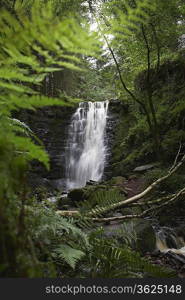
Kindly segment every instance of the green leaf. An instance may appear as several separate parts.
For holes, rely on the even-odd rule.
[[[0,87],[2,87],[2,88],[10,90],[21,93],[36,94],[36,92],[30,88],[26,87],[22,85],[13,83],[9,83],[1,81],[0,82]]]
[[[12,135],[12,141],[11,139],[12,144],[14,144],[16,151],[22,151],[23,155],[29,160],[36,159],[45,165],[45,166],[49,171],[49,157],[48,155],[43,148],[43,147],[34,144],[30,138],[28,138]]]
[[[76,264],[84,255],[85,254],[81,251],[70,247],[70,246],[64,244],[62,245],[61,245],[57,248],[56,248],[54,252],[56,252],[59,258],[61,258],[74,269]]]

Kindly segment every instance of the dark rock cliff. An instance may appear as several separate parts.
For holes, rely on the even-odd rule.
[[[43,143],[47,152],[48,152],[50,159],[50,169],[48,172],[43,165],[36,161],[32,161],[31,168],[28,178],[30,184],[36,188],[40,186],[44,186],[50,189],[51,188],[58,189],[58,186],[62,184],[62,179],[64,179],[65,173],[65,148],[67,136],[67,129],[70,122],[71,117],[76,107],[45,107],[47,108],[40,109],[35,112],[23,111],[19,114],[18,118],[23,121],[32,129],[35,134]]]

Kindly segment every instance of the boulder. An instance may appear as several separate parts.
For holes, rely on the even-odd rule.
[[[144,255],[149,252],[153,253],[156,249],[156,236],[154,230],[152,226],[148,220],[143,219],[143,220],[130,221],[126,222],[126,227],[124,226],[123,228],[123,221],[113,221],[109,224],[103,224],[104,232],[104,236],[108,238],[114,238],[120,241],[123,240],[124,242],[125,235],[129,237],[133,236],[133,240],[132,238],[131,241],[133,249],[139,252],[143,255]],[[120,216],[121,214],[116,212],[116,216]],[[136,235],[136,240],[135,238]]]
[[[110,182],[109,180],[110,184],[116,185],[120,185],[118,186],[123,185],[124,185],[126,181],[126,178],[121,176],[119,176],[111,178]]]
[[[108,182],[109,186],[113,186],[111,187],[114,188],[120,192],[121,194],[125,194],[127,196],[128,193],[127,192],[125,186],[127,181],[125,177],[119,176],[111,178]]]
[[[86,185],[98,185],[99,183],[98,182],[93,180],[88,180],[90,181],[86,182]]]
[[[133,171],[136,172],[143,172],[153,168],[157,165],[155,163],[153,164],[148,164],[136,167]]]
[[[61,179],[53,179],[49,180],[49,184],[52,189],[52,190],[56,191],[61,192],[64,190],[64,180],[60,178]]]
[[[85,199],[84,196],[85,198],[85,189],[83,188],[79,188],[71,190],[68,194],[68,198],[73,202],[77,202],[81,201]]]
[[[119,222],[121,221],[114,221],[116,222],[112,222],[112,224],[106,225],[105,224],[103,225],[104,231],[104,236],[108,238],[120,238],[120,231],[122,227],[122,223]]]
[[[67,209],[73,204],[71,200],[67,197],[58,197],[57,202],[56,202],[58,210],[59,209],[63,209],[61,210],[66,209]]]
[[[151,252],[155,251],[156,247],[156,237],[155,232],[151,224],[148,220],[144,219],[142,220],[136,220],[132,223],[134,223],[133,228],[136,233],[137,237],[136,247],[138,251],[139,251],[143,254],[148,253],[146,252]]]

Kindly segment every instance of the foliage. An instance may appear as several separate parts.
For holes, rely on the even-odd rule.
[[[35,199],[30,199],[25,208],[24,223],[26,234],[22,231],[19,240],[15,239],[15,246],[18,248],[12,249],[6,249],[8,254],[10,250],[15,255],[16,255],[13,268],[9,265],[1,264],[1,272],[2,276],[21,277],[19,276],[30,277],[54,277],[58,276],[60,270],[74,268],[79,259],[84,256],[85,252],[84,250],[89,248],[89,244],[87,235],[75,225],[75,221],[63,218],[56,214],[56,210],[51,204],[46,201],[41,203],[36,203]],[[10,232],[13,236],[18,234],[16,227],[15,231]],[[9,246],[12,245],[12,241],[8,235],[9,240],[7,241]],[[14,200],[16,206],[18,203],[15,198]],[[11,212],[12,206],[8,206]],[[14,218],[12,214],[10,218]]]
[[[40,95],[35,91],[34,86],[39,85],[48,72],[59,71],[61,67],[76,70],[81,70],[77,65],[81,61],[73,54],[90,54],[96,49],[94,45],[94,39],[91,39],[87,34],[73,19],[69,19],[61,21],[57,18],[53,18],[52,11],[49,4],[43,10],[37,2],[32,8],[32,16],[21,18],[21,10],[16,11],[17,19],[6,10],[2,10],[0,18],[1,30],[1,46],[0,59],[1,63],[0,78],[1,95],[0,99],[1,113],[1,118],[6,134],[10,132],[10,139],[18,148],[24,146],[26,151],[30,152],[30,158],[36,158],[47,165],[48,163],[45,154],[40,155],[38,146],[34,146],[23,138],[14,136],[12,129],[9,124],[9,119],[4,120],[4,116],[10,116],[11,111],[22,108],[32,109],[46,105],[70,105],[64,100],[60,99],[51,99]],[[77,33],[80,37],[80,39],[77,38]],[[38,147],[38,156],[36,150]],[[12,41],[12,34],[14,38]]]
[[[76,104],[76,100],[71,98],[53,99],[40,94],[40,87],[42,82],[47,74],[56,71],[67,68],[73,71],[82,71],[82,56],[87,55],[94,55],[97,51],[97,42],[94,35],[89,33],[87,27],[83,26],[72,17],[64,18],[55,15],[53,11],[52,2],[48,1],[43,7],[42,1],[36,1],[31,5],[32,1],[15,1],[15,6],[12,7],[10,1],[3,3],[0,13],[0,106],[1,111],[0,116],[0,175],[1,179],[0,184],[0,198],[1,204],[0,217],[2,225],[0,229],[0,257],[1,271],[4,276],[10,276],[33,277],[38,275],[37,270],[33,265],[37,266],[37,256],[34,255],[35,248],[29,235],[29,226],[31,227],[35,221],[34,217],[30,225],[26,222],[27,214],[26,207],[29,202],[26,179],[27,173],[29,167],[28,162],[36,158],[49,169],[49,158],[42,145],[33,135],[30,129],[24,124],[12,117],[14,112],[21,109],[35,109],[44,106],[53,105],[64,106]],[[38,235],[41,228],[43,234],[47,227],[49,220],[49,215],[47,220],[42,227],[36,228]],[[74,260],[79,258],[79,252],[72,253],[73,260],[72,264],[74,267]],[[66,222],[64,226],[70,235],[69,227]],[[62,220],[60,220],[60,231],[62,226]],[[64,258],[69,262],[68,257]],[[40,272],[38,276],[42,276]]]
[[[89,255],[84,262],[85,266],[80,267],[88,270],[88,274],[86,276],[93,278],[97,277],[100,278],[126,278],[130,277],[135,278],[142,278],[143,276],[160,277],[169,277],[174,276],[174,272],[171,271],[152,264],[145,259],[141,258],[139,254],[131,250],[126,243],[121,244],[120,245],[116,239],[112,238],[107,239],[103,234],[103,230],[101,228],[96,231],[90,234],[90,243],[92,247]]]
[[[59,247],[55,249],[56,256],[63,259],[74,269],[77,261],[81,259],[84,255],[84,253],[82,251],[78,250],[66,245],[60,245]]]
[[[101,216],[101,210],[107,207],[107,208],[113,204],[123,200],[124,196],[119,193],[121,192],[117,190],[112,188],[113,189],[104,190],[98,189],[98,190],[93,192],[93,194],[89,197],[87,201],[82,201],[84,202],[80,203],[80,209],[81,213],[88,217],[88,215],[93,216]]]
[[[160,136],[160,128],[158,120],[157,111],[159,107],[159,102],[154,100],[153,80],[154,82],[153,73],[157,78],[161,64],[168,60],[173,60],[178,56],[179,38],[183,32],[184,2],[175,0],[166,5],[160,1],[124,1],[107,1],[104,9],[99,15],[104,27],[104,35],[108,47],[116,66],[115,70],[118,74],[118,90],[122,89],[124,94],[137,104],[141,114],[145,115],[148,127],[149,134],[153,144],[153,148],[156,154],[156,159],[160,159],[162,150]],[[136,88],[135,81],[136,75],[145,72],[145,89],[140,86]],[[165,9],[165,18],[163,17]]]
[[[116,93],[114,85],[114,82],[112,82],[111,77],[112,77],[111,72],[108,68],[104,67],[100,68],[96,63],[96,67],[95,65],[92,65],[90,69],[89,67],[89,72],[80,76],[79,89],[79,97],[85,100],[90,101],[104,101],[109,100],[113,98],[115,98],[115,93]]]
[[[115,139],[115,144],[113,150],[113,161],[115,162],[115,166],[114,171],[118,172],[118,175],[124,176],[124,174],[130,173],[141,161],[146,163],[154,159],[153,151],[152,148],[152,144],[148,130],[146,119],[145,117],[141,116],[137,113],[133,119],[131,112],[129,116],[125,116],[118,126],[117,131],[120,135],[120,137],[117,135]],[[129,123],[125,123],[126,119],[130,119]],[[120,134],[119,132],[120,129]]]
[[[47,207],[45,207],[44,202],[39,205],[39,204],[32,205],[29,209],[31,209],[28,221],[30,222],[28,228],[30,228],[30,233],[32,240],[35,245],[39,244],[42,248],[38,259],[42,261],[43,252],[47,253],[48,257],[46,261],[46,267],[48,259],[49,260],[53,261],[53,265],[61,264],[65,266],[66,263],[74,269],[76,263],[84,254],[81,245],[84,245],[84,248],[88,248],[89,244],[87,235],[80,229],[75,225],[75,221],[72,219],[67,219],[63,218],[56,214],[55,208],[53,208],[46,202]]]
[[[184,187],[185,182],[184,175],[179,172],[180,173],[175,174],[171,177],[169,178],[159,185],[156,192],[159,194],[160,193],[166,194],[170,194],[177,190],[179,190]],[[163,167],[159,168],[156,168],[147,172],[145,175],[146,184],[150,184],[154,181],[163,176],[167,173],[167,169]]]
[[[142,25],[144,26],[148,40],[150,51],[151,68],[156,68],[157,64],[157,51],[160,50],[160,59],[162,63],[169,58],[172,59],[171,55],[174,49],[177,50],[178,39],[181,34],[183,34],[183,23],[179,22],[183,19],[184,9],[184,2],[175,0],[165,4],[159,0],[153,1],[128,1],[124,0],[122,1],[108,1],[104,12],[106,16],[107,33],[113,34],[114,37],[111,42],[112,42],[113,48],[118,58],[123,74],[126,70],[127,77],[125,78],[128,85],[132,84],[132,89],[136,75],[142,71],[147,69],[147,50],[141,29]]]

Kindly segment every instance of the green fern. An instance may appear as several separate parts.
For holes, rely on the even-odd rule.
[[[54,251],[53,256],[57,258],[58,256],[61,260],[62,259],[74,269],[75,269],[76,264],[85,254],[85,253],[81,251],[70,247],[71,246],[66,245],[62,244],[64,245],[61,245],[57,248]]]
[[[102,212],[103,213],[105,208],[107,208],[107,209],[113,205],[123,200],[124,196],[118,191],[114,189],[110,190],[95,191],[92,196],[92,197],[83,203],[81,203],[80,208],[81,214],[86,217],[95,217],[102,216]]]
[[[134,277],[134,278],[146,276],[157,277],[175,277],[175,272],[169,269],[153,264],[146,259],[141,257],[138,253],[130,249],[128,246],[124,245],[121,248],[114,239],[100,238],[95,234],[90,239],[90,243],[92,246],[90,256],[89,256],[91,268],[91,274],[93,277],[110,278],[117,278]]]
[[[87,234],[78,227],[73,219],[67,219],[59,216],[52,207],[45,207],[44,203],[41,203],[26,207],[29,212],[29,222],[31,222],[30,234],[34,244],[42,242],[42,248],[49,254],[50,258],[53,263],[63,264],[67,263],[69,265],[74,269],[77,262],[79,260],[84,256],[84,251],[88,251],[86,250],[89,249],[89,242]]]
[[[12,1],[3,1],[0,13],[0,155],[0,198],[1,206],[0,217],[5,225],[1,226],[0,231],[1,240],[0,251],[2,253],[1,262],[6,265],[4,275],[13,275],[11,270],[15,269],[14,275],[32,276],[37,273],[37,267],[44,263],[43,255],[48,258],[48,264],[54,264],[49,253],[60,244],[68,244],[75,240],[78,249],[80,241],[86,248],[88,240],[84,232],[78,228],[72,220],[68,221],[57,216],[52,209],[50,215],[47,210],[31,204],[27,205],[29,201],[26,180],[29,161],[36,159],[49,168],[49,158],[42,144],[27,126],[12,117],[13,113],[22,109],[29,109],[34,110],[41,107],[50,105],[67,106],[76,104],[79,100],[64,96],[59,99],[53,99],[40,94],[40,87],[47,74],[65,69],[73,71],[84,71],[83,56],[97,55],[99,48],[99,43],[94,34],[90,32],[84,21],[80,22],[74,17],[58,16],[54,13],[52,1],[22,1],[16,0],[13,6]],[[9,256],[9,248],[13,249],[13,257]],[[32,208],[36,209],[37,213],[33,213]],[[24,215],[25,207],[29,208]],[[32,269],[34,263],[35,269]]]
[[[147,13],[155,9],[155,1],[145,0],[139,0],[135,3],[135,7],[131,6],[129,2],[130,1],[120,1],[114,0],[116,1],[112,1],[108,4],[106,8],[109,12],[113,13],[117,17],[115,18],[110,18],[108,21],[111,26],[111,32],[113,30],[117,37],[123,34],[126,35],[130,35],[133,30],[138,30],[138,23],[142,23],[146,22],[147,19],[149,14]]]
[[[45,208],[44,209],[43,204],[35,204],[35,206],[34,207],[32,203],[32,207],[30,207],[31,212],[34,219],[36,223],[37,229],[34,234],[37,239],[42,238],[43,238],[44,235],[47,236],[51,234],[53,237],[59,235],[63,236],[65,234],[78,239],[76,240],[82,240],[84,245],[88,246],[88,240],[87,236],[82,230],[77,227],[74,220],[72,219],[67,219],[60,216],[56,214],[55,210],[51,208]]]
[[[34,1],[29,15],[23,13],[25,8],[21,1],[16,2],[16,17],[8,11],[4,9],[1,10],[0,17],[0,89],[1,92],[0,101],[1,114],[10,117],[12,111],[23,109],[35,109],[44,106],[53,105],[66,106],[73,105],[77,100],[69,98],[61,99],[54,99],[41,95],[36,91],[35,87],[39,85],[49,72],[53,72],[65,68],[75,71],[80,71],[83,69],[79,55],[93,55],[97,52],[98,46],[93,37],[90,33],[76,22],[74,18],[63,19],[62,21],[54,15],[52,5],[50,1],[44,6],[38,1]],[[45,164],[48,169],[49,165],[49,160],[47,155],[41,146],[34,145],[31,139],[17,136],[18,130],[20,134],[22,128],[12,123],[11,118],[9,118],[1,124],[6,132],[9,141],[16,149],[17,153],[23,153],[26,160],[36,159]],[[10,120],[10,127],[7,121]],[[44,58],[44,64],[42,59],[39,58]]]

